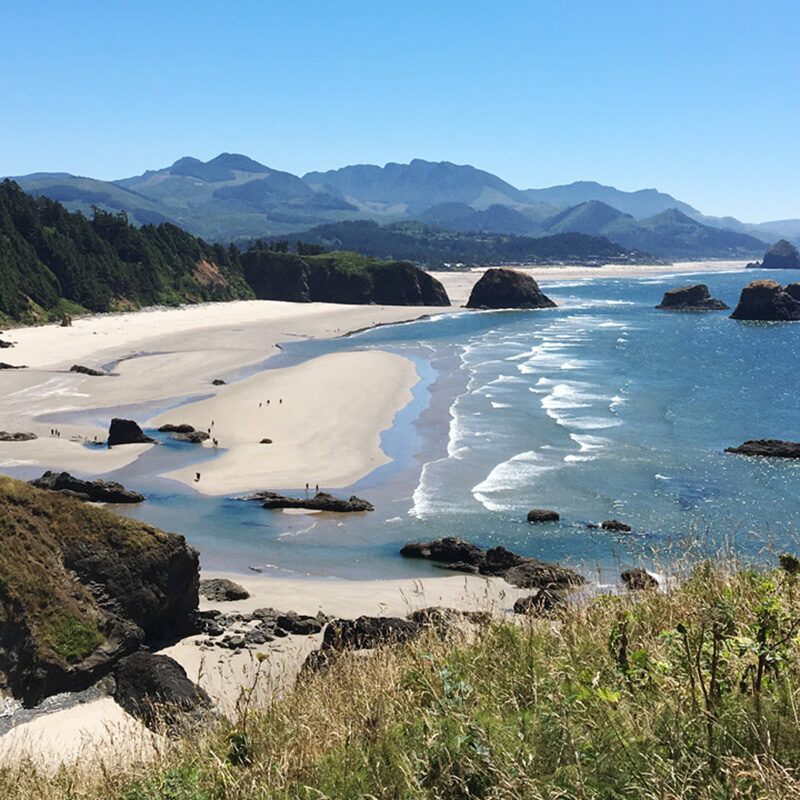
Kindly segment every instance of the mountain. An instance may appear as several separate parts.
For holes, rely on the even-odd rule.
[[[536,238],[501,234],[455,231],[415,221],[396,222],[382,226],[373,221],[348,221],[320,226],[297,235],[304,241],[337,250],[353,250],[378,258],[407,259],[433,269],[447,268],[459,263],[470,266],[515,263],[524,264],[549,263],[654,263],[655,259],[647,253],[620,246],[605,238],[568,233]]]
[[[655,189],[646,189],[629,192],[624,191],[592,181],[578,181],[569,184],[540,189],[526,189],[521,194],[530,202],[542,202],[564,207],[570,207],[592,201],[599,201],[626,214],[638,218],[649,217],[670,209],[677,209],[690,216],[701,213],[691,206]]]
[[[388,215],[414,215],[441,203],[463,203],[477,209],[485,209],[497,204],[504,205],[525,204],[529,202],[521,191],[496,176],[468,165],[457,165],[450,162],[430,162],[415,158],[408,164],[388,163],[383,167],[372,165],[355,165],[325,172],[308,172],[302,179],[319,191],[333,192],[363,210]]]
[[[549,233],[570,232],[577,232],[589,235],[603,235],[606,227],[621,219],[633,220],[632,216],[624,213],[602,202],[595,200],[591,200],[566,209],[541,223],[540,229]]]
[[[453,202],[438,204],[417,215],[416,219],[433,225],[456,230],[501,233],[523,235],[531,232],[535,225],[532,219],[521,212],[511,207],[497,204],[483,210],[476,210],[467,204]]]

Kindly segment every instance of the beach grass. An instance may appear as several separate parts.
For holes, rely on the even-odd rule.
[[[79,798],[141,800],[231,800],[257,798],[594,798],[701,799],[800,798],[800,643],[800,564],[789,556],[775,569],[754,569],[732,561],[696,563],[669,590],[593,596],[568,604],[549,617],[486,621],[442,634],[433,629],[416,641],[338,657],[325,670],[302,675],[293,690],[256,705],[252,691],[242,693],[237,714],[202,732],[171,740],[152,758],[123,765],[88,757],[53,774],[30,762],[0,767],[0,788],[6,798]]]

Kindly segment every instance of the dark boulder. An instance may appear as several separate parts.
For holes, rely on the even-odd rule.
[[[226,385],[226,381],[218,378],[211,381],[212,385],[217,386]]]
[[[373,511],[374,507],[367,501],[352,495],[348,500],[337,498],[326,492],[319,492],[312,498],[296,498],[285,496],[273,492],[265,491],[254,494],[241,499],[259,501],[265,509],[299,508],[340,513],[348,513]]]
[[[794,284],[785,287],[774,281],[766,279],[752,282],[742,289],[738,305],[730,317],[739,320],[770,321],[793,321],[800,320],[800,285]]]
[[[263,438],[258,442],[261,444],[269,444],[273,443],[273,440],[269,438]]]
[[[761,439],[759,440],[749,440],[738,446],[726,448],[725,452],[749,456],[781,458],[795,459],[800,458],[800,443],[770,439]]]
[[[202,443],[210,438],[210,435],[204,431],[194,431],[186,433],[175,433],[171,438],[175,441],[186,442],[196,444]]]
[[[656,578],[642,568],[638,567],[629,569],[621,573],[621,580],[629,590],[636,591],[652,589],[657,588],[659,584]]]
[[[559,521],[560,517],[557,511],[542,509],[531,509],[527,515],[527,521],[531,523],[538,523]]]
[[[109,373],[84,366],[75,364],[70,367],[70,372],[84,374],[90,376],[108,376]]]
[[[184,423],[180,424],[164,424],[158,428],[158,432],[169,433],[179,433],[183,434],[195,432],[195,428],[191,425]]]
[[[0,442],[17,441],[29,441],[37,439],[37,435],[31,432],[14,432],[0,431]]]
[[[767,250],[761,264],[752,265],[765,269],[800,269],[800,251],[792,244],[783,238]]]
[[[536,282],[530,275],[507,268],[492,268],[487,270],[474,286],[467,304],[467,308],[500,309],[514,308],[521,309],[535,309],[556,307],[555,303],[542,293]]]
[[[321,632],[324,622],[318,617],[304,615],[300,615],[293,611],[288,611],[281,613],[279,612],[275,618],[276,626],[287,633],[297,635],[311,635]]]
[[[5,349],[9,348],[14,347],[14,343],[9,341],[1,340],[0,338],[0,349]]]
[[[88,481],[79,479],[66,472],[46,471],[40,478],[30,481],[31,485],[41,489],[65,493],[83,500],[116,504],[127,503],[138,503],[144,501],[144,496],[137,492],[125,489],[120,483],[100,480]]]
[[[138,424],[132,420],[117,418],[113,418],[110,425],[108,439],[108,447],[125,444],[144,443],[154,443],[155,440],[145,435]]]
[[[198,591],[199,595],[211,601],[219,602],[226,601],[234,601],[246,599],[250,597],[249,592],[242,586],[228,579],[202,579],[199,583]]]
[[[347,649],[371,649],[383,644],[407,641],[419,633],[421,627],[417,623],[397,617],[378,617],[362,616],[354,620],[336,619],[330,622],[325,630],[322,647],[326,649],[342,650]]]
[[[12,365],[8,363],[4,362],[0,362],[0,370],[24,369],[28,367],[22,365]]]
[[[629,525],[621,522],[615,519],[607,520],[602,522],[600,527],[604,530],[619,532],[630,532],[633,528]]]
[[[211,700],[204,690],[192,682],[181,665],[168,656],[139,651],[120,660],[113,671],[116,682],[114,699],[125,711],[141,720],[154,730],[161,730],[162,726],[184,730],[208,719],[212,708]]]
[[[656,308],[665,310],[682,311],[707,311],[726,310],[730,307],[721,301],[711,297],[708,287],[704,284],[697,284],[682,287],[665,292],[662,302]]]
[[[433,561],[438,566],[456,571],[501,577],[513,585],[525,588],[563,588],[584,584],[584,578],[570,569],[536,559],[521,556],[502,547],[497,547],[484,551],[474,545],[452,537],[424,543],[408,543],[400,551],[403,556],[409,558],[421,558]]]
[[[545,616],[558,608],[564,601],[563,596],[558,592],[546,589],[540,589],[534,594],[519,599],[515,601],[513,608],[514,613],[535,616]]]

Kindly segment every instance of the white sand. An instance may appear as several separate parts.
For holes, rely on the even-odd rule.
[[[307,483],[328,489],[348,486],[389,460],[380,448],[380,432],[391,426],[395,413],[413,399],[411,390],[418,380],[414,364],[406,358],[381,351],[367,350],[327,355],[290,368],[264,371],[232,385],[212,398],[160,414],[147,423],[154,428],[168,422],[187,422],[199,430],[209,430],[225,451],[214,460],[169,473],[167,477],[181,481],[208,495],[263,489],[301,488]],[[264,437],[272,439],[272,444],[259,444]],[[199,482],[194,481],[197,470],[202,474]]]

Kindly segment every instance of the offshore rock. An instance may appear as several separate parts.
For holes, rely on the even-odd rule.
[[[615,519],[610,520],[606,520],[601,523],[600,529],[618,532],[631,532],[632,526]]]
[[[800,251],[792,244],[785,239],[781,239],[774,245],[767,250],[761,263],[757,263],[747,266],[758,267],[765,269],[800,269]]]
[[[467,304],[466,308],[497,309],[535,309],[556,307],[555,303],[542,293],[536,282],[530,275],[507,268],[492,268],[487,270],[474,286]]]
[[[800,458],[800,443],[770,439],[761,439],[759,440],[749,440],[738,446],[726,448],[725,452],[749,456],[781,458],[795,459]]]
[[[726,310],[730,307],[723,302],[712,297],[706,284],[695,284],[697,285],[684,286],[665,292],[661,304],[655,307],[662,310],[683,311],[707,311]]]
[[[88,481],[76,478],[67,472],[46,471],[40,478],[31,480],[30,484],[38,488],[68,494],[79,499],[95,502],[114,503],[138,503],[144,501],[144,496],[137,492],[125,489],[120,483],[100,480]]]
[[[132,420],[117,418],[112,418],[110,426],[108,439],[107,443],[109,447],[117,445],[139,443],[155,443],[155,440],[145,435],[138,424]]]
[[[349,513],[374,511],[373,505],[367,501],[352,495],[348,500],[337,498],[327,492],[319,492],[312,498],[296,498],[285,496],[273,492],[265,491],[254,494],[241,499],[260,501],[263,508],[268,509],[299,508],[340,513]]]
[[[766,279],[752,282],[743,288],[738,305],[730,317],[739,320],[770,321],[793,321],[800,320],[800,284],[790,284],[784,287],[772,280]]]
[[[531,509],[527,515],[527,521],[531,523],[552,522],[559,521],[560,517],[557,511],[542,509]]]

